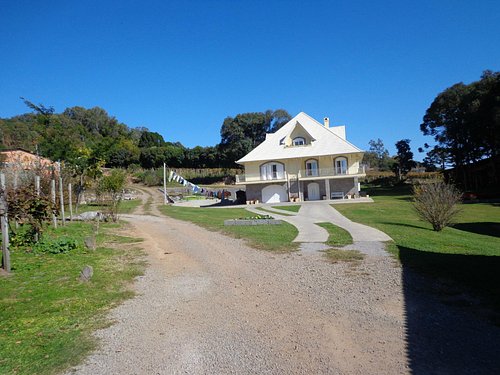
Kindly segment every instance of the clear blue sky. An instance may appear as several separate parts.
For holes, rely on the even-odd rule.
[[[476,0],[370,1],[245,1],[238,0],[172,1],[16,1],[0,0],[0,117],[8,117],[28,111],[19,97],[54,107],[58,113],[71,106],[101,107],[130,127],[145,126],[160,133],[169,141],[179,141],[188,147],[214,145],[220,141],[220,127],[225,117],[247,112],[284,108],[293,116],[302,110],[319,120],[328,115],[332,124],[346,124],[348,140],[367,150],[369,139],[381,138],[391,153],[395,152],[394,143],[401,138],[410,138],[417,159],[422,158],[415,150],[428,140],[420,134],[419,125],[426,110],[437,94],[454,83],[478,80],[484,69],[500,70],[500,2]]]

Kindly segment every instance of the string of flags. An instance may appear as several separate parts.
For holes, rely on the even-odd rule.
[[[179,175],[175,172],[171,170],[169,174],[168,182],[174,181],[179,183],[186,187],[189,187],[196,195],[196,193],[200,193],[202,194],[206,192],[206,190],[188,181],[181,176]]]

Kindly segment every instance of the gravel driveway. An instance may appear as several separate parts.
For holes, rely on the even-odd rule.
[[[321,255],[277,254],[251,249],[242,241],[207,231],[189,223],[153,215],[129,215],[130,233],[144,238],[150,264],[144,276],[139,278],[134,286],[138,295],[111,312],[116,324],[97,333],[102,346],[81,365],[67,373],[90,374],[420,374],[490,373],[498,363],[494,356],[496,349],[468,353],[462,349],[456,358],[446,358],[446,345],[454,337],[434,338],[444,350],[430,353],[425,348],[430,333],[425,333],[420,343],[418,333],[408,330],[409,315],[423,306],[439,306],[440,315],[423,317],[439,331],[451,319],[468,321],[478,337],[469,339],[475,345],[498,343],[498,328],[480,320],[471,322],[470,314],[459,309],[443,305],[415,289],[409,299],[407,286],[403,284],[403,269],[390,257],[367,256],[360,265],[328,264]],[[425,282],[407,275],[404,282]]]

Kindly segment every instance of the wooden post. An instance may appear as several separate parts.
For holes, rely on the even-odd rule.
[[[166,189],[167,185],[166,180],[166,165],[164,162],[163,167],[163,187],[164,205],[168,204],[167,203],[167,196]]]
[[[64,205],[63,188],[63,184],[62,177],[59,177],[59,194],[60,198],[61,216],[62,224],[64,227],[65,223],[65,210]]]
[[[0,217],[2,237],[2,266],[6,272],[10,272],[11,270],[10,256],[9,245],[8,220],[7,204],[6,200],[5,191],[6,193],[5,186],[6,188],[5,180],[5,176],[2,172],[0,175],[0,186],[1,190],[0,203]]]
[[[37,196],[40,196],[40,176],[36,175],[35,178],[35,187]]]
[[[73,221],[73,216],[72,199],[72,184],[70,183],[68,183],[68,191],[69,207],[70,217],[70,221]]]
[[[53,178],[51,181],[51,193],[52,203],[55,209],[56,201],[56,194],[55,181]],[[57,218],[54,212],[53,211],[52,218],[54,228],[57,228]]]

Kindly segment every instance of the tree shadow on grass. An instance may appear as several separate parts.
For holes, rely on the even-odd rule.
[[[424,226],[409,224],[398,222],[399,223],[393,222],[382,222],[381,224],[387,225],[391,225],[398,226],[415,228],[421,230],[432,231],[432,228],[428,228]]]
[[[453,224],[453,228],[460,230],[474,233],[478,234],[491,236],[496,237],[500,237],[500,222],[475,222],[473,223],[463,223]]]
[[[500,257],[459,255],[425,252],[409,248],[399,247],[399,256],[403,267],[402,284],[404,289],[407,351],[411,374],[497,374],[500,367],[500,357],[497,352],[500,345],[500,291],[498,287],[500,280]]]

